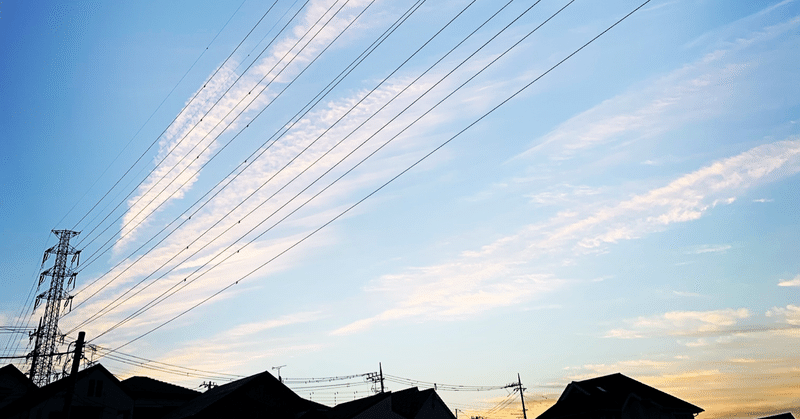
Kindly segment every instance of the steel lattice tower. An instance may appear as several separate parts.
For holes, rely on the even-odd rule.
[[[69,244],[70,239],[77,236],[79,232],[68,230],[51,230],[59,239],[59,243],[45,251],[42,263],[42,267],[50,255],[55,255],[54,265],[41,273],[39,279],[37,288],[41,286],[46,276],[51,278],[49,289],[36,296],[34,308],[38,307],[41,300],[46,300],[45,311],[40,321],[40,325],[32,336],[37,339],[33,350],[29,356],[32,358],[30,374],[31,379],[39,388],[53,381],[57,373],[53,367],[57,354],[56,350],[59,342],[63,343],[64,336],[60,332],[58,326],[61,311],[71,304],[72,298],[67,291],[70,286],[74,289],[77,272],[72,269],[77,266],[80,251]],[[71,255],[71,261],[67,262]]]

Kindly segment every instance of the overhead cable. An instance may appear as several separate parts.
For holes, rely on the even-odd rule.
[[[121,345],[117,349],[128,345],[148,335],[215,297],[243,280],[304,241],[339,218],[413,168],[446,145],[525,90],[549,73],[599,38],[651,1],[647,0],[637,7],[568,55],[547,70],[486,112],[474,121],[411,165],[370,193],[334,217],[275,256],[225,287],[164,322],[133,339]],[[568,3],[564,8],[571,4],[574,0]],[[498,56],[492,63],[501,57]]]
[[[143,178],[114,208],[99,223],[86,234],[83,237],[78,243],[79,247],[87,238],[92,236],[93,232],[101,225],[105,222],[105,220],[119,208],[119,206],[126,202],[129,197],[139,188],[149,176],[149,174]],[[217,100],[198,122],[201,122],[204,117],[208,115],[208,112],[216,106],[219,102],[228,92],[244,75],[247,71],[258,59],[258,56],[245,71],[240,75],[236,79]],[[180,144],[187,137],[185,136],[173,146],[170,149],[154,168],[150,170],[151,175],[155,171]],[[308,3],[311,0],[307,0],[295,14],[290,21],[287,22],[282,29],[264,49],[261,53],[262,55],[266,50],[291,22]],[[109,227],[107,226],[104,230],[92,239],[86,246],[90,244],[106,231]],[[156,141],[164,134],[171,125],[170,123],[157,138]],[[179,113],[173,121],[173,124],[180,115]],[[112,222],[109,226],[114,224]]]
[[[167,225],[138,249],[134,253],[139,250],[178,220],[182,220],[180,224],[146,252],[150,252],[168,237],[187,222],[224,189],[229,185],[251,165],[259,157],[275,143],[270,141],[279,133],[281,137],[298,122],[316,105],[322,100],[348,75],[409,17],[426,0],[419,0],[413,5],[363,52],[352,62],[314,98],[302,109],[296,113],[290,126],[282,132],[278,131],[264,143],[266,148],[256,150],[238,167],[214,186],[186,210]],[[215,193],[199,207],[187,217],[184,217],[191,208],[216,189]],[[90,286],[122,264],[123,260],[110,270],[103,274],[90,284],[78,291],[76,295]],[[118,278],[119,274],[90,296],[90,298]],[[227,183],[220,188],[215,188],[227,180]],[[140,261],[143,255],[140,255],[134,263]],[[84,299],[78,306],[84,303]]]
[[[153,112],[131,138],[115,158],[101,174],[97,178],[84,194],[62,218],[57,224],[61,223],[85,197],[88,193],[114,164],[152,118],[158,111],[204,55],[217,38],[238,12],[247,0],[243,0],[234,12],[189,68],[172,88]],[[77,230],[77,226],[96,208],[119,183],[153,146],[158,139],[152,143],[114,184],[74,225],[70,230]],[[179,116],[183,111],[206,86],[204,85],[187,103],[184,107],[178,114]],[[212,79],[228,60],[230,56],[217,69],[208,80]],[[269,12],[269,9],[262,18]]]
[[[204,267],[225,252],[237,242],[249,234],[287,205],[333,169],[333,167],[328,169],[313,182],[302,190],[243,235],[235,242],[219,252],[210,260],[205,262],[188,275],[184,280],[177,283],[147,304],[129,315],[124,319],[94,338],[98,338],[111,331],[170,297],[220,265],[251,244],[313,200],[354,170],[402,134],[462,88],[542,26],[562,11],[575,0],[572,0],[493,60],[401,130],[337,178],[264,231],[253,238],[240,248],[189,281],[186,280],[198,272]],[[384,128],[412,106],[479,51],[500,34],[498,33],[449,72],[377,131],[371,135],[356,148],[347,154],[340,162],[347,158]],[[314,230],[310,235],[305,237],[269,261],[271,261],[303,241],[318,230]],[[534,6],[542,0],[539,0],[504,28],[506,29]],[[265,263],[257,269],[267,265]],[[134,295],[142,291],[138,290]]]
[[[141,160],[158,141],[168,129],[178,118],[194,101],[197,96],[206,88],[208,83],[227,63],[238,48],[250,35],[277,2],[276,0],[253,27],[226,59],[223,63],[219,65],[203,85],[190,99],[161,133],[155,139],[140,155],[137,159],[114,184],[92,207],[75,225],[71,230],[76,230],[78,226],[107,196]],[[145,126],[184,79],[221,33],[244,3],[244,0],[208,45],[201,53],[192,65],[184,74],[156,109],[134,135],[114,161],[121,155],[131,142]],[[104,176],[101,175],[98,180]],[[78,202],[83,199],[82,197]]]

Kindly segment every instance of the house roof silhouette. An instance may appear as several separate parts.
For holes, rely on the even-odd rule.
[[[0,369],[0,407],[4,406],[32,391],[37,389],[36,385],[31,381],[29,377],[24,374],[12,364],[8,364]]]
[[[398,417],[408,419],[414,419],[419,417],[453,419],[454,416],[432,388],[420,391],[415,386],[401,391],[380,393],[359,399],[339,404],[332,408],[316,409],[305,413],[300,419],[349,419],[359,417]],[[430,406],[425,406],[425,402],[431,402]]]
[[[62,396],[73,383],[93,374],[99,374],[103,376],[113,385],[117,386],[122,393],[128,394],[124,387],[120,386],[120,381],[104,367],[100,363],[79,371],[74,377],[74,381],[64,378],[58,380],[50,383],[40,388],[35,388],[20,398],[12,402],[0,410],[0,416],[7,417],[26,411],[35,406],[49,399]],[[73,403],[78,403],[76,399]]]
[[[677,415],[690,417],[703,411],[703,409],[680,399],[621,374],[618,373],[581,381],[574,381],[569,384],[559,398],[557,403],[537,417],[537,419],[549,419],[573,417],[581,417],[601,412],[621,412],[635,404],[662,411],[667,411]]]
[[[413,419],[419,412],[422,408],[424,403],[433,396],[444,406],[444,404],[438,397],[433,389],[419,390],[415,387],[392,393],[392,410],[395,412],[408,419]]]
[[[122,386],[133,396],[138,397],[147,396],[162,396],[183,397],[189,399],[199,396],[201,392],[193,390],[144,376],[134,376],[121,381]]]
[[[392,392],[385,392],[339,404],[332,408],[326,407],[312,411],[302,417],[304,419],[318,418],[337,419],[349,419],[354,417],[371,408],[381,402],[391,397]]]
[[[275,418],[284,417],[293,418],[298,414],[305,411],[327,407],[320,404],[303,399],[282,383],[271,374],[266,371],[259,374],[243,378],[211,389],[194,398],[179,408],[165,416],[165,419],[202,418],[209,417],[223,417],[227,415],[231,417],[268,417]]]

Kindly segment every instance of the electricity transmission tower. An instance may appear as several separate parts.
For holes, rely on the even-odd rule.
[[[30,378],[37,386],[41,387],[51,382],[57,372],[54,369],[54,358],[58,355],[56,349],[59,342],[63,343],[64,336],[60,334],[58,327],[58,321],[62,309],[66,309],[71,304],[72,298],[67,291],[70,286],[74,289],[77,272],[72,269],[77,266],[80,251],[69,244],[70,239],[77,236],[79,232],[68,230],[52,230],[59,239],[59,243],[44,252],[42,267],[51,255],[55,255],[54,265],[41,273],[38,282],[37,291],[47,277],[51,277],[49,289],[36,296],[34,307],[35,311],[42,300],[46,301],[45,310],[38,327],[31,337],[35,339],[34,349],[29,355],[31,361]],[[71,261],[67,262],[71,255]]]

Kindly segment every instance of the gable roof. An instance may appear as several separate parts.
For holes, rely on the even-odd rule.
[[[62,391],[66,391],[66,387],[71,383],[70,377],[65,377],[29,392],[24,396],[18,399],[1,409],[0,413],[8,415],[15,413],[34,406]],[[107,377],[109,381],[121,388],[127,395],[127,391],[120,385],[120,381],[104,367],[99,363],[80,371],[75,376],[75,380],[78,381],[87,376],[96,372],[99,372]]]
[[[17,367],[12,364],[8,364],[0,369],[0,377],[4,376],[24,384],[29,387],[36,387],[29,377],[20,371]]]
[[[415,387],[395,392],[386,392],[339,404],[332,408],[325,410],[316,410],[303,415],[302,419],[313,419],[317,418],[336,419],[350,419],[366,411],[384,400],[389,399],[391,411],[398,415],[408,419],[412,419],[416,417],[426,401],[433,397],[438,399],[445,411],[450,413],[446,406],[433,389],[420,390]]]
[[[12,363],[0,368],[0,375],[8,375],[13,377],[31,382],[30,379],[15,366]]]
[[[642,383],[619,373],[570,383],[560,397],[557,403],[540,415],[536,419],[548,419],[576,415],[584,412],[599,411],[621,411],[630,397],[633,397],[650,402],[663,409],[677,412],[694,414],[702,412],[703,409],[664,392]]]
[[[233,398],[256,386],[261,385],[265,386],[264,394],[270,403],[276,410],[291,411],[295,413],[326,407],[317,403],[303,399],[283,384],[270,373],[266,371],[261,373],[234,381],[230,383],[213,388],[197,396],[178,409],[169,414],[164,418],[189,418],[202,413],[207,409],[226,404],[226,399]]]
[[[354,417],[384,400],[390,397],[393,394],[390,392],[386,392],[384,393],[379,393],[366,397],[339,404],[332,408],[326,408],[326,412],[325,416],[332,419],[348,419]]]
[[[15,400],[22,397],[38,388],[29,378],[12,364],[8,364],[0,369],[0,394],[0,407],[6,406]]]
[[[414,387],[392,393],[392,410],[402,416],[408,419],[413,419],[420,410],[423,404],[435,393],[433,389],[428,389],[421,391],[415,387]]]
[[[199,396],[201,392],[151,378],[143,376],[135,376],[121,381],[121,385],[135,398],[148,397],[162,398],[165,397],[190,399]]]

